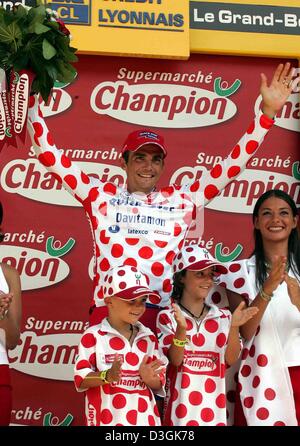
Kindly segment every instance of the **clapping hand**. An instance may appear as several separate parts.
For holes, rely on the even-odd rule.
[[[232,315],[232,319],[231,323],[232,327],[238,327],[245,324],[249,320],[254,316],[256,315],[258,311],[259,311],[257,307],[246,307],[246,302],[242,301],[235,310]]]
[[[10,293],[7,294],[0,291],[0,320],[4,318],[6,314],[9,309],[10,305],[12,301],[13,295],[14,294]]]
[[[151,388],[154,386],[152,385],[158,381],[161,381],[161,377],[164,376],[166,370],[162,361],[158,359],[155,359],[151,361],[149,361],[149,356],[145,355],[140,365],[139,369],[139,373],[143,382]]]

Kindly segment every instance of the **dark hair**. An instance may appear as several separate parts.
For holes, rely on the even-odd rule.
[[[261,233],[258,229],[254,228],[254,235],[255,247],[252,255],[255,255],[256,263],[256,284],[259,289],[263,284],[267,277],[267,271],[266,260],[263,247],[263,242]],[[294,274],[300,278],[300,245],[298,232],[297,228],[293,228],[290,234],[288,242],[288,249],[287,264]],[[288,194],[281,190],[277,189],[273,189],[266,192],[259,197],[254,207],[252,218],[253,218],[253,223],[257,217],[261,206],[267,198],[275,197],[285,201],[291,209],[294,217],[298,215],[297,207],[293,199]]]
[[[0,203],[0,225],[2,224],[3,214],[3,208],[1,202]],[[0,231],[0,242],[2,242],[4,238],[4,234],[1,232],[1,228]]]
[[[126,151],[122,154],[122,158],[123,158],[126,164],[128,164],[129,158],[129,152],[128,150]]]
[[[188,270],[183,270],[178,272],[173,275],[173,288],[171,298],[173,298],[177,301],[179,302],[181,300],[184,288],[184,285],[181,280],[186,274],[186,271]]]

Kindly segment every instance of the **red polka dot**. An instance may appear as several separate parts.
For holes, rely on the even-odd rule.
[[[166,256],[166,262],[170,264],[171,266],[172,264],[175,256],[175,252],[173,251],[169,251]]]
[[[253,154],[256,150],[258,147],[258,143],[259,142],[255,141],[252,140],[248,142],[246,146],[246,150],[247,154]]]
[[[218,292],[214,292],[211,297],[212,302],[217,305],[218,304],[220,303],[221,299],[221,294]]]
[[[235,288],[240,288],[244,285],[245,281],[245,279],[243,278],[239,278],[235,280],[233,284]]]
[[[89,179],[88,175],[87,175],[83,172],[81,172],[81,180],[83,184],[88,184],[90,183],[90,179]]]
[[[264,367],[268,364],[268,360],[266,356],[262,354],[257,357],[257,363],[260,367]]]
[[[139,256],[145,259],[147,259],[151,258],[153,254],[153,250],[149,247],[145,247],[141,248],[138,252]]]
[[[210,172],[211,177],[215,178],[219,178],[221,176],[222,172],[222,166],[220,164],[216,164],[218,165],[215,165],[213,169]]]
[[[155,426],[156,424],[154,417],[151,415],[149,415],[148,418],[148,422],[149,426]]]
[[[230,265],[229,268],[230,272],[236,272],[240,270],[241,269],[241,265],[237,263],[234,263]]]
[[[91,221],[92,226],[93,230],[96,230],[98,226],[98,222],[99,223],[97,218],[96,216],[92,216]]]
[[[260,123],[261,127],[265,128],[266,129],[270,129],[272,126],[274,122],[273,120],[272,120],[268,117],[264,115],[263,114],[260,118]]]
[[[264,393],[266,399],[269,400],[274,400],[276,396],[276,392],[272,389],[271,388],[267,388]]]
[[[205,338],[203,334],[200,333],[198,334],[193,335],[192,340],[193,344],[200,347],[201,346],[205,343]]]
[[[164,271],[164,267],[162,263],[158,262],[154,262],[151,267],[151,272],[152,270],[153,275],[158,277],[162,275]]]
[[[253,379],[252,384],[253,388],[257,388],[259,386],[260,382],[260,378],[257,376],[256,375]]]
[[[101,271],[108,271],[110,269],[110,265],[109,261],[105,258],[100,262],[99,267]]]
[[[188,375],[187,374],[183,374],[182,376],[181,387],[184,388],[188,388],[190,385],[190,379]]]
[[[220,333],[217,337],[216,340],[217,346],[221,348],[222,347],[225,345],[226,341],[226,335],[224,333]]]
[[[54,146],[54,141],[51,133],[49,131],[47,134],[46,140],[47,138],[47,142],[50,146]]]
[[[259,408],[256,413],[257,417],[262,420],[264,420],[268,418],[269,417],[269,413],[268,409],[264,408]]]
[[[129,258],[124,261],[124,265],[133,266],[133,267],[137,267],[137,262],[136,260],[132,258]]]
[[[187,409],[185,405],[184,404],[180,404],[176,407],[175,412],[175,413],[178,419],[183,418],[185,417],[187,413]]]
[[[134,366],[138,364],[139,362],[139,358],[137,354],[130,352],[126,354],[125,358],[128,364],[131,364],[129,365]]]
[[[86,348],[90,348],[96,345],[96,339],[93,334],[89,333],[88,333],[84,335],[83,336],[81,340],[81,344]]]
[[[157,246],[160,248],[163,248],[167,246],[168,244],[168,242],[166,241],[155,240],[154,242],[156,245]]]
[[[54,165],[56,161],[55,156],[50,152],[46,152],[44,153],[39,155],[38,158],[41,163],[46,167],[49,167]]]
[[[90,364],[89,361],[85,360],[83,360],[79,361],[76,365],[76,370],[80,370],[86,368],[90,368]]]
[[[205,198],[209,200],[215,197],[219,192],[218,188],[214,185],[209,185],[205,187],[204,194]]]
[[[112,404],[114,408],[119,409],[120,409],[126,406],[127,401],[124,395],[118,394],[112,398]]]
[[[89,200],[92,202],[94,202],[97,198],[99,196],[99,192],[97,188],[92,188],[89,193]]]
[[[197,192],[200,186],[200,182],[198,181],[196,181],[191,185],[190,190],[192,192]]]
[[[233,159],[237,159],[240,155],[240,146],[238,145],[236,145],[233,150],[231,154],[231,158]]]
[[[216,399],[216,403],[217,407],[221,408],[225,408],[226,406],[226,400],[225,393],[224,395],[223,393],[219,395]]]
[[[212,379],[208,378],[205,382],[205,390],[207,393],[211,393],[215,391],[216,387],[216,385],[214,381]]]
[[[162,287],[163,291],[167,293],[171,292],[172,290],[172,283],[170,279],[165,279],[163,282]]]
[[[244,348],[242,352],[242,354],[241,359],[244,360],[248,357],[249,353],[249,350],[246,348]]]
[[[227,173],[228,177],[228,178],[232,178],[236,176],[240,173],[241,168],[237,166],[234,166],[230,167]]]
[[[126,282],[120,282],[119,285],[119,287],[121,290],[126,288],[127,284]]]
[[[124,250],[122,246],[123,245],[117,244],[113,244],[112,248],[111,249],[111,253],[114,258],[118,258],[122,256],[123,254]]]
[[[145,353],[147,352],[148,344],[149,343],[145,340],[141,340],[137,342],[137,348],[141,351]]]
[[[205,329],[210,333],[215,333],[218,329],[219,325],[217,321],[211,319],[207,321],[206,321],[204,325]]]
[[[202,394],[200,392],[196,391],[192,391],[189,396],[189,400],[190,404],[195,405],[195,406],[200,405],[203,399]]]
[[[244,377],[246,377],[250,375],[251,371],[251,367],[247,365],[244,365],[241,370],[241,375]]]
[[[174,236],[177,237],[182,231],[182,230],[181,226],[177,223],[175,223],[174,228]]]
[[[193,329],[193,325],[191,321],[192,320],[186,319],[185,318],[187,326],[186,329],[186,331],[189,331]]]
[[[208,408],[205,408],[201,410],[201,419],[205,422],[211,422],[214,418],[214,413],[212,409]]]
[[[113,418],[113,416],[110,410],[108,409],[103,409],[101,412],[101,423],[106,424],[110,424],[112,422]]]
[[[254,120],[250,125],[248,129],[247,130],[247,134],[252,134],[255,128],[255,125]]]
[[[123,340],[119,338],[115,337],[114,337],[110,339],[109,342],[110,347],[114,350],[122,350],[125,346],[125,344]]]
[[[250,349],[249,353],[250,357],[254,357],[255,355],[255,345],[253,344]]]
[[[77,185],[77,178],[76,180],[75,176],[71,175],[66,175],[64,178],[65,183],[72,189],[76,189]]]
[[[42,136],[43,132],[43,128],[41,124],[42,123],[37,122],[33,122],[32,125],[34,129],[35,135],[35,137],[40,138],[38,137]]]
[[[126,243],[131,246],[133,246],[137,244],[138,244],[139,240],[138,238],[125,238]]]
[[[195,420],[191,420],[187,422],[186,425],[187,426],[199,426],[199,423]]]
[[[111,183],[106,183],[103,188],[103,191],[108,194],[111,195],[115,195],[117,190],[117,188],[115,184]]]
[[[139,412],[143,413],[147,411],[148,407],[148,403],[145,399],[140,397],[138,401],[138,412]]]
[[[96,353],[92,353],[89,357],[89,362],[93,368],[94,367],[96,366]]]
[[[274,424],[274,426],[286,426],[286,424],[282,421],[276,421]]]
[[[245,401],[243,402],[245,407],[247,408],[251,408],[252,407],[254,402],[254,398],[252,397],[247,397],[243,400]]]
[[[131,410],[127,413],[126,417],[127,421],[132,425],[136,425],[137,421],[137,411],[135,410]]]
[[[69,168],[71,166],[71,162],[69,158],[64,155],[62,155],[61,158],[61,163],[64,168]]]
[[[106,236],[106,232],[105,230],[101,230],[99,236],[101,244],[108,244],[110,241],[110,237],[108,237]]]

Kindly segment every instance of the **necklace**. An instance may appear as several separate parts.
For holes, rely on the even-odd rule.
[[[206,309],[207,306],[205,302],[203,305],[203,307],[199,316],[198,316],[193,313],[180,303],[179,302],[179,306],[183,309],[191,316],[195,319],[200,319],[203,314],[205,309]]]
[[[134,327],[131,323],[130,325],[130,329],[131,333],[129,339],[128,338],[129,344],[132,339],[134,332]]]

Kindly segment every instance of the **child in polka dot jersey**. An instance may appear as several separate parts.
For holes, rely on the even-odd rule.
[[[208,305],[205,300],[214,283],[216,273],[226,273],[227,269],[216,261],[205,249],[195,245],[184,248],[176,257],[174,261],[174,283],[173,296],[177,302],[172,304],[173,310],[164,310],[159,313],[157,320],[157,329],[161,345],[170,362],[167,374],[167,394],[164,410],[164,424],[178,426],[207,426],[226,425],[226,407],[225,374],[226,364],[231,365],[237,360],[240,353],[239,327],[253,317],[257,311],[255,307],[248,309],[243,301],[231,316],[229,309],[217,307],[213,304]]]
[[[145,304],[148,296],[156,294],[148,288],[146,277],[134,267],[124,265],[111,269],[105,278],[105,284],[104,288],[105,302],[108,308],[108,317],[99,324],[89,328],[83,334],[79,347],[79,352],[75,365],[75,385],[78,391],[86,391],[86,424],[90,426],[126,426],[143,425],[156,426],[161,424],[160,418],[153,392],[164,397],[165,367],[168,361],[159,348],[157,339],[151,331],[138,321],[145,311]]]

